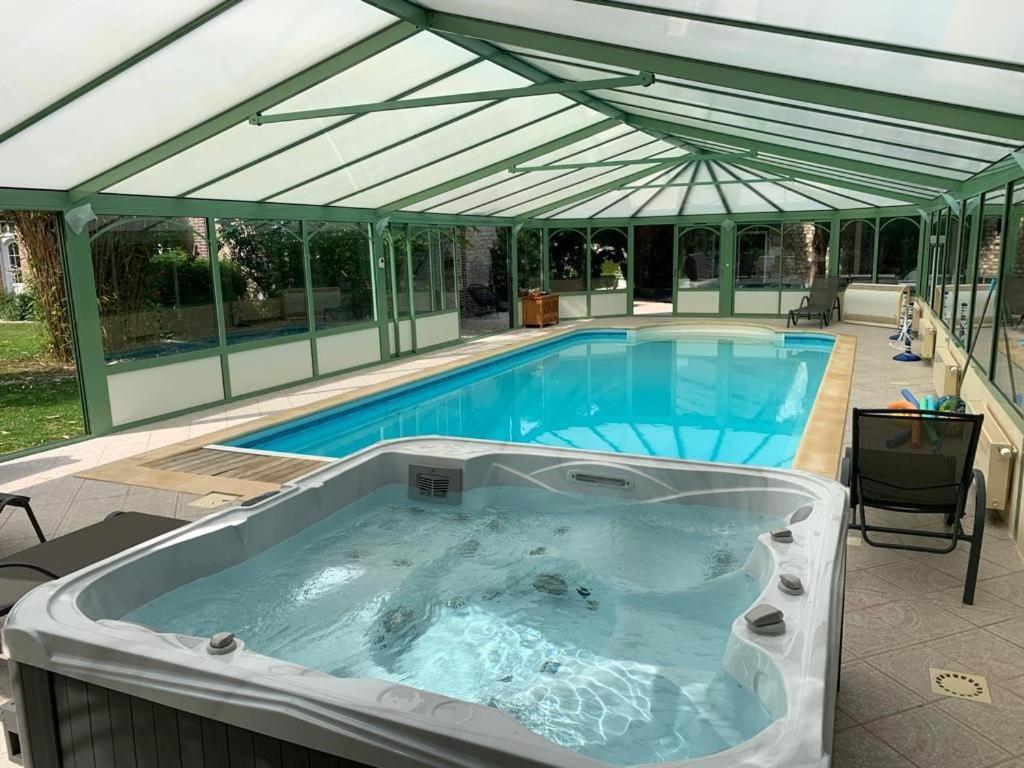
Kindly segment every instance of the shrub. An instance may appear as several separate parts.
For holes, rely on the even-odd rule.
[[[0,293],[0,320],[7,321],[23,321],[40,319],[35,298],[28,290],[20,293]]]

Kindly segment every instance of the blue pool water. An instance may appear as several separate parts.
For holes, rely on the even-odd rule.
[[[405,437],[443,435],[667,457],[786,467],[792,462],[833,345],[831,337],[796,334],[773,334],[769,337],[684,337],[639,340],[626,330],[578,333],[278,426],[239,438],[231,446],[340,458],[383,440]]]
[[[756,698],[723,670],[722,662],[732,622],[755,601],[761,590],[758,582],[741,571],[758,535],[776,525],[778,519],[746,512],[671,503],[642,503],[529,488],[494,487],[466,492],[459,507],[409,500],[407,486],[388,486],[337,511],[297,535],[237,565],[164,594],[124,617],[159,630],[202,637],[233,630],[251,650],[341,677],[383,679],[502,709],[537,733],[571,750],[621,766],[675,760],[715,753],[747,740],[769,725],[771,717]]]

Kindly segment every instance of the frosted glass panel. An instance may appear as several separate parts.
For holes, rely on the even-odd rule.
[[[62,0],[13,0],[2,4],[3,41],[0,45],[0,71],[5,81],[0,119],[0,131],[6,130],[121,63],[173,31],[187,24],[217,4],[217,0],[184,0],[180,2],[142,3],[137,0],[104,0],[102,4]]]
[[[479,17],[550,32],[675,55],[682,51],[690,58],[875,90],[881,81],[889,91],[948,103],[953,96],[962,104],[1024,115],[1024,74],[944,61],[717,25],[590,4],[579,4],[578,12],[552,13],[549,0],[521,0],[481,4],[472,0],[432,0],[430,6],[462,15]],[[922,8],[905,17],[899,8],[889,4],[878,11],[892,27],[921,25],[930,13]],[[959,33],[944,32],[959,40],[977,34],[977,17],[969,14],[965,2],[964,21]],[[1019,30],[1003,39],[1011,58],[1019,59],[1024,37]],[[1006,19],[1016,18],[1020,10],[1007,8]],[[844,29],[829,18],[830,30]],[[1000,19],[985,10],[985,19]],[[859,5],[858,14],[871,13]],[[986,56],[993,50],[985,41]],[[943,16],[942,9],[930,12]]]
[[[365,207],[387,207],[391,203],[407,196],[479,169],[503,158],[509,158],[566,134],[600,121],[601,115],[586,107],[577,106],[540,122],[526,126],[510,134],[465,151],[449,159],[406,174],[366,192],[345,198],[341,204],[348,206]],[[507,131],[509,122],[502,122]]]
[[[403,143],[398,147],[357,163],[275,198],[279,202],[322,204],[351,196],[365,189],[413,172],[418,168],[462,151],[468,146],[490,139],[516,126],[553,113],[570,103],[562,96],[539,96],[496,103],[477,113],[457,122]],[[430,184],[421,184],[421,188]]]
[[[412,89],[418,97],[423,89],[417,87],[472,60],[472,54],[429,33],[420,33],[298,95],[267,112],[303,110],[393,98]],[[336,117],[331,120],[307,120],[254,127],[246,121],[110,188],[111,192],[129,194],[182,194],[321,130],[326,126],[366,118],[354,117]]]
[[[392,23],[394,18],[356,0],[293,0],[285,15],[278,0],[247,0],[1,145],[0,158],[4,185],[68,189],[150,148],[305,69]]]

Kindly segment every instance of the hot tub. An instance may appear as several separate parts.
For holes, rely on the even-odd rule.
[[[546,766],[564,768],[635,765],[819,767],[829,762],[839,652],[846,496],[839,484],[799,472],[462,440],[421,438],[380,444],[313,473],[254,503],[232,508],[30,593],[13,610],[2,635],[10,657],[23,745],[34,766],[353,766]],[[782,611],[758,629],[744,618],[755,606]]]

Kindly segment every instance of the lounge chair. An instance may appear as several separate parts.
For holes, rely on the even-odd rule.
[[[482,315],[498,311],[498,304],[496,294],[489,288],[481,284],[476,283],[467,285],[467,290],[477,307],[477,315]]]
[[[866,410],[854,408],[853,412],[852,445],[844,457],[841,480],[849,487],[853,514],[849,527],[860,532],[865,544],[878,547],[942,554],[954,551],[961,540],[970,544],[963,597],[964,604],[973,604],[985,524],[986,504],[984,474],[973,467],[983,416],[930,411]],[[912,515],[941,515],[947,530],[927,530],[867,524],[867,507]],[[975,489],[975,514],[971,534],[967,534],[961,524],[972,482]],[[921,546],[907,542],[907,536],[949,542],[942,546]],[[900,541],[873,540],[870,533],[900,534]]]
[[[28,497],[4,494],[0,494],[0,511],[5,506],[20,506],[28,512],[41,543],[4,558],[0,559],[0,616],[5,616],[19,599],[40,584],[59,578],[167,532],[186,525],[189,521],[135,512],[114,512],[102,521],[53,539],[43,540],[41,531],[31,512]]]
[[[802,298],[800,306],[789,311],[787,321],[787,327],[797,324],[798,318],[803,317],[810,319],[817,317],[819,321],[819,327],[829,326],[834,310],[837,319],[841,320],[841,307],[838,295],[840,278],[836,276],[819,276],[814,278],[810,290],[809,295]]]

